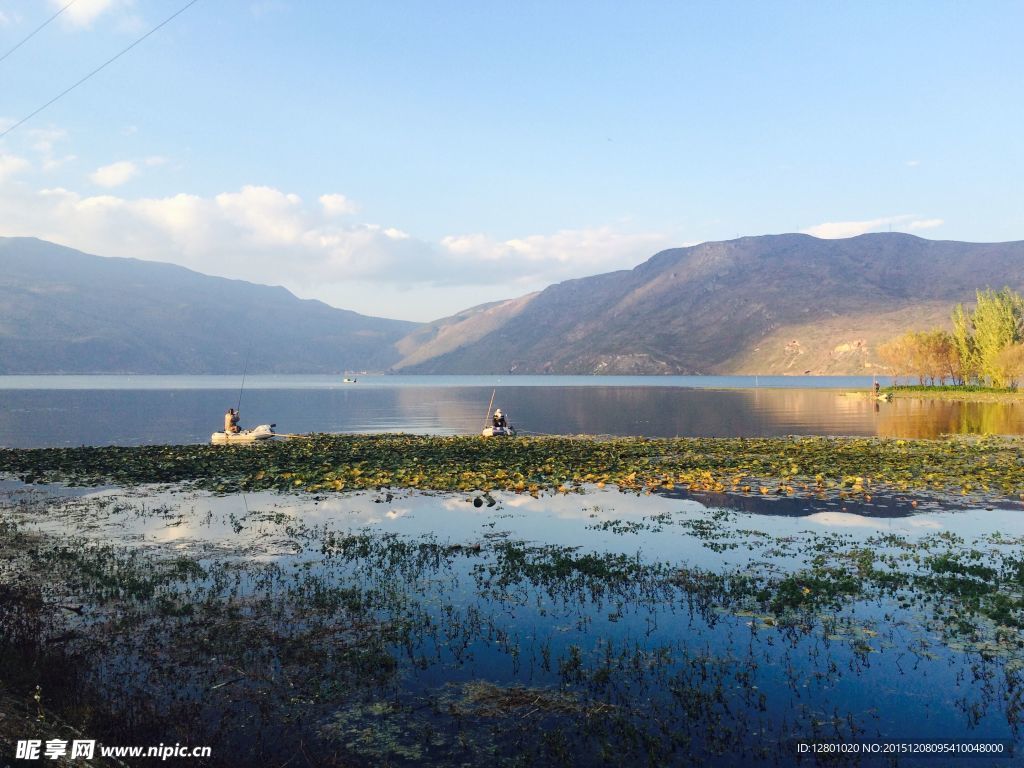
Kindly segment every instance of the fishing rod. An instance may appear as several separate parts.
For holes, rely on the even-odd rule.
[[[485,418],[483,426],[486,428],[488,424],[488,420],[491,416],[491,408],[493,404],[496,392],[496,389],[494,389],[487,409],[487,413],[485,414]]]
[[[243,370],[243,374],[238,399],[238,403],[236,409],[236,413],[240,413],[240,405],[246,377],[248,364],[251,351],[251,347],[247,350]]]

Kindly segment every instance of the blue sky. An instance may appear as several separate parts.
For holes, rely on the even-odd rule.
[[[34,235],[92,252],[180,263],[203,272],[283,285],[301,295],[370,314],[426,321],[486,301],[516,296],[566,278],[633,266],[663,247],[794,230],[829,237],[892,229],[931,238],[992,241],[1024,239],[1024,198],[1019,194],[1024,120],[1024,4],[1017,2],[516,2],[319,2],[291,0],[200,0],[171,23],[0,142],[0,235]],[[0,64],[0,129],[25,116],[184,5],[185,0],[79,0]],[[0,0],[0,57],[68,1]]]

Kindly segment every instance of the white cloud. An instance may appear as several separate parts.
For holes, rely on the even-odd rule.
[[[939,218],[930,218],[932,219],[913,220],[905,225],[907,229],[912,231],[917,230],[936,228],[943,225],[944,220]]]
[[[42,166],[43,170],[49,172],[54,171],[67,164],[77,160],[77,156],[72,154],[69,154],[58,157],[53,155],[48,155],[43,158]]]
[[[515,282],[553,281],[633,266],[669,244],[664,235],[653,233],[622,233],[607,226],[588,229],[562,230],[553,234],[529,236],[500,241],[483,234],[449,236],[442,239],[441,246],[455,259],[464,263],[468,269],[489,273],[499,280],[505,275]]]
[[[147,166],[151,167],[155,167],[164,165],[169,162],[168,159],[162,156],[154,155],[145,158],[144,163]]]
[[[921,164],[919,160],[913,159],[905,162],[906,167],[916,167],[920,165]]]
[[[42,153],[49,153],[53,151],[54,144],[65,139],[68,135],[64,129],[52,128],[32,129],[28,130],[27,133],[31,140],[33,149]]]
[[[128,6],[132,4],[131,0],[77,0],[60,15],[65,22],[77,27],[86,28],[90,27],[94,21],[102,15],[119,7]],[[56,11],[67,5],[67,0],[50,0],[50,4]]]
[[[276,189],[264,186],[247,186],[237,193],[222,193],[216,196],[215,201],[220,216],[254,245],[294,245],[300,242],[306,230],[301,199],[298,195],[283,193]]]
[[[820,525],[832,527],[863,527],[876,529],[889,522],[856,514],[840,512],[820,512],[809,515],[803,519],[807,522],[812,522]]]
[[[935,218],[921,219],[914,215],[905,214],[868,220],[829,222],[820,224],[801,230],[803,233],[825,239],[848,238],[889,227],[901,230],[907,230],[911,231],[939,227],[945,222],[941,219]]]
[[[132,198],[109,193],[89,196],[61,187],[39,190],[16,181],[0,185],[0,233],[40,237],[92,253],[177,263],[204,273],[288,287],[300,294],[386,316],[440,316],[476,303],[511,297],[559,280],[635,265],[666,244],[660,235],[624,233],[611,228],[580,229],[501,240],[480,234],[447,237],[440,243],[427,242],[395,226],[343,220],[329,214],[321,198],[310,201],[272,187],[252,185],[208,197],[184,193],[161,197]]]
[[[130,161],[120,161],[101,167],[89,176],[96,185],[107,188],[111,188],[123,185],[133,178],[138,174],[138,168],[136,164]]]
[[[831,527],[859,527],[875,529],[891,529],[893,521],[875,517],[868,517],[857,514],[831,511],[812,514],[804,518],[805,521]],[[943,526],[935,521],[920,516],[903,519],[896,522],[900,528],[910,528],[939,529]]]
[[[343,194],[326,194],[319,197],[319,201],[326,215],[331,216],[338,216],[356,213],[358,210],[358,206]]]
[[[31,129],[26,132],[31,143],[31,147],[39,156],[41,168],[47,172],[51,172],[76,159],[76,155],[70,154],[58,156],[56,150],[58,144],[67,139],[67,132],[62,129],[50,127],[46,128]]]
[[[0,26],[8,26],[11,22],[11,18],[5,14],[1,9],[0,12]]]
[[[0,154],[0,183],[31,167],[30,162],[24,158],[15,155],[5,154]]]
[[[263,186],[248,186],[211,197],[183,194],[154,198],[127,198],[109,194],[86,196],[61,187],[32,191],[22,184],[0,186],[0,232],[41,237],[100,255],[121,256],[179,263],[205,273],[294,286],[315,285],[359,278],[398,282],[415,273],[420,280],[429,271],[416,265],[431,262],[433,247],[398,230],[370,224],[334,225],[316,208],[309,209],[299,196]]]

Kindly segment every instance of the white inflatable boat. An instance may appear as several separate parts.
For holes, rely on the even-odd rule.
[[[485,437],[506,437],[515,436],[516,432],[515,428],[511,426],[503,427],[496,427],[490,426],[483,429],[481,434]]]
[[[276,437],[274,430],[275,424],[263,424],[248,430],[244,430],[236,433],[214,432],[211,436],[211,444],[239,444],[252,443]]]

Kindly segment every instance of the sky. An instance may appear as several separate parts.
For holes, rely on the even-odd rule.
[[[35,236],[95,254],[171,262],[209,274],[285,286],[299,296],[372,315],[426,322],[487,301],[516,297],[559,281],[637,265],[664,248],[785,231],[837,238],[892,229],[929,238],[986,242],[1024,239],[1024,148],[1024,2],[877,1],[537,2],[199,0],[135,47],[0,140],[0,236]],[[0,0],[0,132],[7,130],[185,6],[187,0],[23,0]]]

